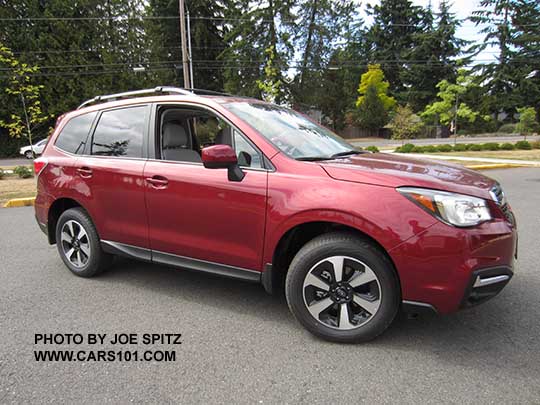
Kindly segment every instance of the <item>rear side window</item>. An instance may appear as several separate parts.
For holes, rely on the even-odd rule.
[[[98,112],[93,112],[74,117],[64,126],[55,143],[55,146],[64,151],[75,154],[82,154],[86,143],[91,126]]]
[[[107,111],[103,112],[101,116],[94,132],[91,150],[91,155],[133,157],[138,158],[142,157],[142,150],[147,110],[147,106],[141,106]]]

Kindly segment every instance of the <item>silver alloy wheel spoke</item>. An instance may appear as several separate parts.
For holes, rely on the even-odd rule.
[[[61,236],[61,240],[62,242],[66,242],[70,244],[71,244],[71,240],[72,238],[66,231],[62,231]]]
[[[83,264],[80,250],[79,250],[76,255],[77,261],[77,263],[80,267]]]
[[[358,294],[354,294],[354,295],[353,299],[355,303],[364,309],[372,315],[378,310],[380,304],[380,300],[372,301],[370,301],[364,298],[359,296]]]
[[[86,243],[81,243],[80,245],[80,249],[84,255],[88,258],[90,254],[90,252],[89,245],[85,244]]]
[[[332,263],[335,278],[334,282],[338,282],[342,281],[344,265],[344,257],[342,256],[335,256],[328,259],[329,262]]]
[[[305,285],[311,285],[325,291],[328,291],[330,287],[327,283],[315,275],[311,273],[308,273],[308,274],[305,281]]]
[[[308,307],[309,312],[317,319],[319,319],[319,317],[320,313],[327,309],[329,307],[333,304],[333,301],[329,298],[328,297],[316,302],[315,303]]]
[[[79,239],[79,241],[83,238],[87,236],[87,235],[83,227],[81,226],[80,225],[78,236],[77,234],[77,239]]]
[[[76,236],[75,235],[73,227],[73,221],[68,221],[66,224],[67,227],[69,231],[70,236],[72,237]]]
[[[75,249],[73,248],[71,248],[65,253],[67,258],[68,258],[68,260],[72,261],[72,256],[75,251]]]
[[[377,279],[373,271],[366,267],[364,272],[362,273],[357,273],[350,281],[349,279],[349,284],[354,288],[371,282],[376,280]]]
[[[356,325],[354,325],[350,322],[348,305],[349,304],[345,303],[340,305],[340,314],[339,327],[343,329],[350,329],[354,327]]]

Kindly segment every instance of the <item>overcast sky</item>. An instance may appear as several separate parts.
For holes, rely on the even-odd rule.
[[[471,15],[473,11],[479,9],[480,0],[455,0],[450,2],[452,11],[459,20],[464,20],[461,26],[457,32],[457,36],[464,39],[482,43],[484,35],[480,33],[481,27],[477,27],[470,21],[466,19]],[[490,48],[478,55],[477,60],[478,62],[485,61],[490,61],[495,59],[497,50],[496,48]],[[429,0],[411,0],[415,5],[419,5],[425,7],[429,4]],[[438,11],[440,0],[432,0],[431,2],[434,13]],[[364,5],[368,3],[372,4],[376,4],[380,3],[380,0],[365,0],[361,2]],[[366,23],[371,24],[371,19],[366,15]]]

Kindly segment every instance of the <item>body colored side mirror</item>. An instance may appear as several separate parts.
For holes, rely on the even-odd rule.
[[[216,169],[224,168],[228,169],[228,179],[231,181],[240,181],[244,178],[245,174],[238,165],[238,160],[236,155],[231,146],[222,144],[215,145],[206,147],[201,150],[201,158],[205,168]]]

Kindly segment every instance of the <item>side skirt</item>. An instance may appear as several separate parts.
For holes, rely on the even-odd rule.
[[[260,283],[262,273],[257,271],[196,259],[148,249],[111,241],[101,240],[101,246],[106,252],[132,258],[171,266],[181,268],[209,273],[225,277],[228,277],[253,282]]]

